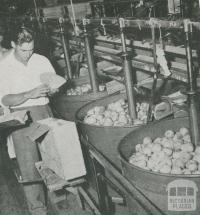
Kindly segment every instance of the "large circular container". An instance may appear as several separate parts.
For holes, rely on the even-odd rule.
[[[129,163],[128,161],[129,157],[133,154],[136,144],[141,143],[144,137],[147,136],[154,138],[163,136],[164,132],[169,129],[171,130],[178,131],[182,127],[189,127],[189,118],[178,118],[176,119],[162,121],[155,123],[150,124],[136,131],[133,131],[125,137],[122,140],[119,145],[119,152],[122,163],[123,169],[123,173],[127,179],[137,187],[150,201],[167,214],[179,214],[177,215],[190,214],[195,215],[200,213],[200,206],[199,202],[200,198],[200,175],[176,175],[155,173],[150,171],[144,170]],[[135,214],[146,214],[140,206],[130,201],[129,203],[131,211]]]
[[[120,140],[121,139],[131,131],[132,131],[138,128],[138,126],[126,126],[122,127],[104,126],[91,125],[84,123],[84,121],[83,120],[89,110],[96,106],[105,106],[122,98],[126,99],[126,95],[124,94],[118,94],[114,95],[111,95],[107,97],[90,103],[84,106],[77,111],[76,116],[76,120],[79,131],[79,133],[84,139],[88,141],[94,146],[119,170],[121,170],[121,165],[117,150],[118,144]]]
[[[121,172],[121,164],[118,153],[117,149],[119,141],[126,135],[130,132],[140,127],[136,126],[127,126],[121,127],[107,126],[103,126],[91,125],[84,123],[83,119],[88,111],[96,106],[102,106],[102,105],[106,106],[111,103],[117,101],[122,98],[126,99],[126,94],[117,94],[115,95],[111,95],[107,97],[103,98],[87,104],[78,110],[76,114],[76,120],[80,137],[81,140],[83,139],[86,141],[81,141],[83,148],[84,152],[85,160],[87,168],[87,180],[89,184],[95,191],[97,187],[95,176],[94,166],[93,166],[90,158],[90,154],[88,152],[88,142],[93,146],[117,169]],[[122,203],[121,207],[112,205],[111,207],[116,207],[116,209],[119,213],[126,214],[128,213],[128,208]],[[107,185],[109,197],[120,198],[124,198],[108,186]],[[116,187],[120,186],[116,180],[111,176],[109,172],[105,170],[104,174]],[[94,192],[89,193],[95,198]]]
[[[64,119],[70,121],[75,121],[75,114],[78,109],[88,103],[104,97],[108,95],[106,91],[102,91],[104,92],[90,93],[82,95],[67,95],[67,93],[63,93],[57,96],[53,97],[53,98],[51,101],[51,106],[56,117]],[[75,79],[71,81],[70,86],[79,86],[83,84],[89,83],[89,78],[88,76],[84,76],[77,79]]]

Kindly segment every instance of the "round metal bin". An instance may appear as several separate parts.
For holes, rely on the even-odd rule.
[[[200,175],[176,175],[155,173],[147,170],[144,170],[129,163],[128,160],[134,151],[136,144],[141,143],[144,137],[149,136],[153,139],[157,137],[163,136],[164,132],[169,129],[176,131],[183,127],[189,127],[189,118],[176,118],[178,119],[167,120],[154,123],[148,125],[141,128],[136,131],[133,131],[125,137],[123,139],[120,143],[118,148],[122,164],[124,176],[142,192],[151,202],[168,215],[171,214],[183,215],[190,214],[195,215],[200,213],[200,206],[199,202],[200,198]],[[143,209],[139,205],[132,203],[135,201],[129,199],[128,202],[131,213],[140,215],[141,214],[146,214]]]
[[[92,102],[84,106],[77,111],[76,116],[76,120],[79,131],[79,133],[85,140],[90,142],[98,150],[119,170],[121,170],[121,165],[117,149],[119,141],[126,135],[131,131],[138,128],[138,126],[126,126],[122,127],[104,126],[91,125],[84,123],[83,119],[86,115],[87,111],[96,106],[105,106],[122,98],[126,99],[126,98],[125,94],[117,94],[115,95],[111,95],[102,99]]]
[[[88,103],[104,97],[108,95],[106,91],[102,91],[104,92],[90,93],[82,95],[68,95],[65,93],[59,95],[54,97],[53,98],[51,101],[51,106],[53,110],[56,117],[64,119],[70,121],[75,121],[75,114],[77,110],[83,106]],[[72,80],[72,83],[69,85],[78,86],[84,84],[89,83],[89,79],[88,76],[84,77],[85,76],[81,77],[82,78]]]

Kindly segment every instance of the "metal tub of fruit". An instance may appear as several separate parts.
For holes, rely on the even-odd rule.
[[[189,118],[178,118],[176,119],[166,120],[146,125],[136,131],[133,131],[125,137],[123,139],[120,143],[118,149],[122,164],[124,176],[140,190],[144,195],[147,198],[162,211],[166,214],[199,214],[200,208],[199,202],[200,198],[200,146],[193,146],[188,128],[189,128]],[[135,214],[145,214],[144,209],[132,200],[129,200],[129,204],[131,211]]]
[[[51,105],[53,110],[56,117],[64,119],[70,121],[75,121],[75,114],[78,109],[88,103],[104,97],[108,95],[105,89],[105,85],[101,84],[99,86],[99,92],[93,93],[91,89],[90,81],[88,76],[83,76],[77,79],[71,79],[67,84],[67,88],[64,92],[52,98]]]
[[[76,119],[79,132],[82,138],[90,143],[106,157],[114,166],[120,170],[121,166],[120,159],[118,158],[117,145],[121,139],[130,132],[145,124],[147,120],[148,102],[137,102],[137,114],[138,118],[134,120],[134,123],[131,122],[131,119],[128,113],[128,108],[127,99],[125,94],[115,94],[96,101],[90,103],[84,106],[77,111],[76,115]]]

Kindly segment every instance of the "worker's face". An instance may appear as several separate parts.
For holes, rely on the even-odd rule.
[[[34,41],[32,41],[28,43],[28,42],[23,43],[19,45],[20,44],[17,44],[13,43],[12,46],[14,48],[15,52],[15,56],[16,56],[18,60],[22,61],[23,63],[27,63],[32,55],[34,50]]]

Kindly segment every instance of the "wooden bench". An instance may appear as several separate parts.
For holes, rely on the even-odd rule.
[[[81,209],[85,209],[84,203],[85,201],[95,214],[99,215],[101,214],[98,208],[90,197],[85,190],[82,185],[86,182],[84,178],[83,177],[74,179],[69,181],[63,179],[58,176],[41,161],[36,163],[35,164],[36,168],[38,171],[47,189],[50,193],[51,194],[50,198],[53,203],[57,203],[61,201],[66,199],[66,194],[65,192],[67,191],[75,195],[78,203]]]

